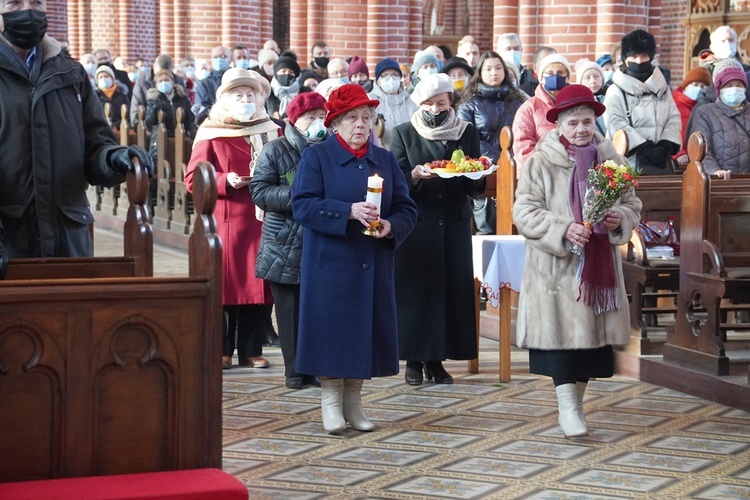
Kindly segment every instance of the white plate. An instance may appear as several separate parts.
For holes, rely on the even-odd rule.
[[[489,169],[481,171],[474,172],[450,173],[449,172],[433,171],[437,175],[442,178],[467,177],[473,180],[477,180],[481,178],[490,174],[498,169],[498,165],[492,165]]]

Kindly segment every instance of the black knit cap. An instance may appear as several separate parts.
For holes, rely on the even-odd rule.
[[[291,69],[294,73],[295,78],[298,78],[300,75],[300,67],[297,62],[297,58],[295,52],[282,52],[282,53],[274,64],[274,73],[277,73],[279,69],[283,68],[287,68]]]
[[[621,58],[624,62],[628,57],[635,56],[639,54],[648,54],[652,61],[656,53],[656,43],[653,35],[644,30],[637,29],[629,33],[622,38],[621,47]]]

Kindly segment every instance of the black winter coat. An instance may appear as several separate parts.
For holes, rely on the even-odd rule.
[[[468,199],[484,192],[486,185],[486,177],[476,182],[464,177],[446,179],[440,178],[427,179],[411,186],[410,193],[419,210],[416,227],[397,251],[395,270],[400,359],[419,361],[454,359],[473,359],[477,357],[476,324],[474,313],[474,277],[472,261],[471,224],[473,214]],[[475,127],[469,123],[458,141],[444,143],[423,138],[409,121],[394,128],[391,148],[409,184],[411,184],[411,171],[417,165],[440,159],[449,159],[454,150],[461,147],[467,156],[478,157],[480,152],[480,139]]]
[[[109,165],[109,155],[122,147],[116,143],[113,132],[105,119],[102,107],[83,67],[76,61],[62,54],[60,45],[47,35],[40,44],[42,61],[41,72],[35,85],[5,57],[0,57],[0,231],[4,231],[9,258],[88,256],[94,254],[89,225],[94,220],[86,193],[88,184],[110,186],[123,183],[125,176],[112,170]]]
[[[256,277],[282,284],[300,284],[300,267],[304,228],[294,219],[291,202],[291,188],[303,150],[309,145],[294,126],[290,125],[285,128],[284,136],[270,142],[264,146],[256,162],[253,177],[249,186],[254,204],[266,212],[262,232],[260,247],[257,257],[255,269]]]
[[[194,116],[191,110],[191,105],[188,97],[182,86],[174,85],[174,93],[171,102],[168,97],[160,92],[155,88],[147,90],[146,112],[144,120],[145,126],[151,130],[149,153],[155,160],[157,153],[157,135],[158,115],[159,110],[164,111],[164,124],[169,137],[174,137],[176,126],[176,113],[178,108],[182,108],[184,114],[183,123],[189,137],[194,137],[196,129],[195,120]]]
[[[480,138],[480,147],[481,155],[491,157],[494,163],[498,162],[500,152],[499,134],[503,127],[512,125],[516,112],[523,102],[511,93],[505,84],[498,88],[480,84],[474,97],[458,106],[457,115],[465,121],[471,123],[477,128]]]
[[[130,101],[127,95],[127,89],[124,88],[121,83],[117,82],[116,81],[117,89],[110,100],[99,88],[95,89],[95,92],[103,108],[107,102],[110,104],[110,113],[108,118],[114,129],[119,130],[122,118],[121,113],[121,107],[123,104],[129,107]],[[127,112],[125,116],[129,116]]]

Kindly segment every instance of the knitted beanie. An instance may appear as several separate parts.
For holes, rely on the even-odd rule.
[[[326,99],[320,94],[316,92],[304,92],[296,96],[291,100],[286,109],[287,116],[291,124],[294,125],[299,117],[308,111],[319,109],[325,110]]]
[[[368,68],[364,60],[358,56],[354,56],[349,63],[348,72],[349,78],[358,73],[364,73],[369,80],[369,76],[370,77]]]
[[[375,70],[375,76],[377,80],[386,69],[392,69],[398,72],[400,78],[402,75],[402,70],[398,63],[394,59],[386,58],[376,64]]]
[[[596,70],[600,74],[602,78],[602,82],[604,82],[604,75],[602,67],[598,63],[591,61],[587,59],[582,59],[577,61],[575,66],[576,68],[576,82],[581,84],[585,73],[590,70]]]
[[[712,82],[710,72],[706,68],[702,67],[696,67],[689,70],[681,84],[681,86],[683,89],[692,83],[702,83],[707,86],[710,86]]]
[[[295,78],[298,78],[300,74],[300,67],[297,62],[296,55],[292,52],[284,52],[276,61],[274,64],[274,73],[277,73],[279,69],[284,68],[291,69],[294,73]]]
[[[416,53],[411,69],[411,73],[417,73],[422,66],[429,63],[433,63],[437,69],[438,64],[438,60],[434,54],[428,51],[420,51]]]
[[[748,83],[746,74],[740,62],[734,59],[724,59],[717,62],[714,67],[713,81],[716,92],[718,93],[729,81],[737,79],[742,81],[747,88]]]
[[[544,57],[540,63],[539,68],[540,73],[543,73],[545,68],[551,64],[556,63],[562,64],[566,69],[570,77],[571,71],[569,64],[567,60],[563,55],[556,53],[552,53]]]
[[[269,62],[274,62],[274,63],[278,60],[279,56],[275,51],[267,49],[261,49],[258,53],[257,59],[258,61],[258,66],[262,68],[266,64]]]

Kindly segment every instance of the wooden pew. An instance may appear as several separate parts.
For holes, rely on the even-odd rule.
[[[184,179],[192,148],[193,140],[188,137],[186,131],[184,124],[184,114],[182,109],[178,108],[176,114],[176,119],[175,142],[176,148],[174,160],[174,170],[175,174],[174,191],[174,208],[172,214],[172,222],[171,229],[180,234],[189,234],[191,223],[191,216],[194,210],[192,196],[188,191],[184,183]]]
[[[691,160],[684,175],[682,195],[681,252],[677,321],[673,331],[668,331],[667,342],[663,347],[664,361],[715,375],[747,374],[750,359],[741,355],[735,361],[730,353],[733,347],[746,353],[750,344],[742,333],[750,331],[750,323],[728,323],[729,313],[750,310],[750,228],[750,176],[738,176],[728,180],[712,179],[703,168],[702,161],[706,153],[706,140],[699,131],[689,138],[688,153]],[[740,337],[736,342],[734,336]]]
[[[194,199],[198,215],[189,244],[189,277],[152,278],[150,269],[136,266],[132,278],[117,269],[109,276],[82,275],[95,267],[82,263],[77,270],[59,266],[47,275],[49,261],[37,261],[38,270],[0,282],[0,432],[0,482],[147,472],[221,466],[221,244],[212,214],[217,196],[214,169],[204,161],[195,176]],[[143,202],[148,190],[148,177],[142,168],[128,175],[129,192]],[[141,231],[149,232],[146,209],[141,205],[129,207]],[[150,238],[144,237],[139,244],[150,245]],[[126,247],[125,252],[138,253]]]
[[[177,149],[175,137],[170,137],[164,123],[164,112],[160,110],[158,114],[157,137],[157,155],[156,164],[157,180],[153,221],[155,227],[162,229],[169,230],[171,225],[175,191],[175,150]]]

